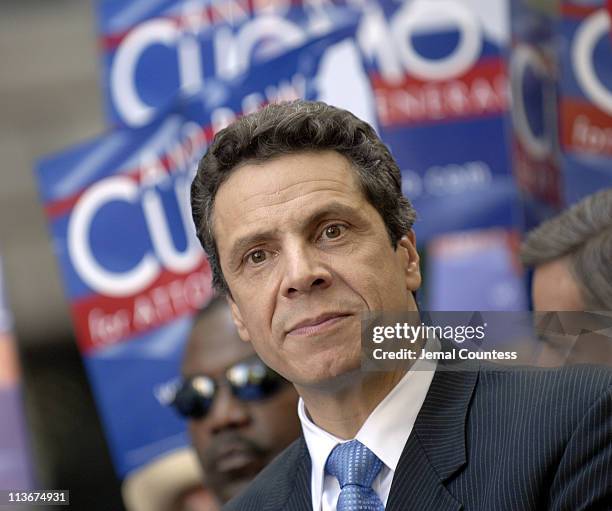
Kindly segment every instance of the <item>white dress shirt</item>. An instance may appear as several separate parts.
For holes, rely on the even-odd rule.
[[[383,467],[371,486],[386,506],[393,478],[401,455],[429,389],[437,364],[435,360],[423,360],[419,359],[381,402],[377,406],[365,421],[355,438],[369,448],[383,463]],[[331,434],[314,424],[308,415],[303,401],[300,397],[298,404],[298,412],[312,464],[311,481],[311,490],[313,511],[335,511],[340,489],[337,479],[333,476],[325,474],[324,468],[328,457],[335,446],[349,440],[343,440]],[[427,343],[426,348],[430,351],[439,350],[439,341],[435,340]]]

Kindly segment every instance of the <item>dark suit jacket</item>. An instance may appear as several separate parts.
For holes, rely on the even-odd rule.
[[[392,484],[386,511],[445,511],[474,510],[487,511],[566,510],[612,510],[612,373],[609,369],[580,366],[561,369],[520,371],[480,366],[469,372],[437,371],[411,434],[403,450]],[[304,438],[299,438],[260,474],[244,493],[226,505],[223,511],[312,511],[311,494],[311,462]]]

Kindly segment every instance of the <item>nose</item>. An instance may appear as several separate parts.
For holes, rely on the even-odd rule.
[[[228,386],[222,385],[219,389],[211,408],[204,420],[209,429],[212,434],[216,434],[225,430],[238,429],[249,425],[252,419],[247,404],[241,401],[234,396]]]
[[[285,251],[285,264],[282,288],[282,295],[287,298],[292,298],[296,296],[311,292],[318,289],[325,289],[331,285],[333,277],[315,247],[304,246],[299,243]]]

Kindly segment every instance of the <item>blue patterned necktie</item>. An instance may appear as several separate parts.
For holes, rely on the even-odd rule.
[[[363,444],[356,439],[336,446],[329,455],[325,467],[325,472],[338,478],[341,490],[337,505],[337,511],[384,511],[384,505],[372,488],[372,483],[382,468],[383,464],[379,458]]]

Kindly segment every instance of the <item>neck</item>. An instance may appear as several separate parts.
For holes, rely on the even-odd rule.
[[[296,389],[303,400],[311,420],[318,426],[335,436],[344,439],[354,438],[357,433],[374,409],[388,394],[406,373],[405,370],[390,372],[362,372],[358,370],[344,375],[334,382],[333,388],[311,387],[305,387],[296,385]]]

